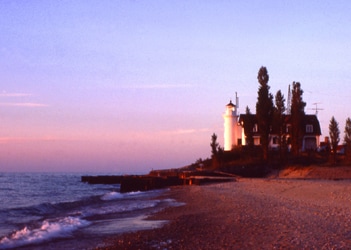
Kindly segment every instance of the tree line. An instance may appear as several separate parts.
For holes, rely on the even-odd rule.
[[[339,124],[336,120],[334,116],[332,116],[332,117],[329,124],[329,126],[330,148],[333,154],[333,161],[335,165],[337,162],[338,147],[340,140],[340,133]],[[344,153],[348,161],[350,161],[351,159],[351,120],[349,116],[346,120],[345,124],[344,133],[344,138],[343,144],[345,148],[345,152]]]

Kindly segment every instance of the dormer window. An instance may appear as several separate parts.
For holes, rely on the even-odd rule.
[[[253,132],[258,132],[258,124],[255,124],[253,128]]]
[[[309,124],[307,124],[306,127],[306,133],[313,133],[313,125]]]

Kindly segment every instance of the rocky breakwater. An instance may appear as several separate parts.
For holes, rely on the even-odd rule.
[[[120,184],[120,191],[121,193],[137,191],[146,191],[154,189],[159,189],[171,186],[178,185],[183,185],[183,180],[176,176],[162,177],[158,176],[146,175],[117,175],[115,176],[82,176],[80,181],[92,184]]]
[[[183,185],[199,185],[211,183],[216,182],[220,182],[235,181],[235,176],[224,173],[212,171],[190,171],[168,170],[162,170],[158,171],[152,171],[146,175],[127,175],[105,176],[82,176],[80,181],[92,184],[120,184],[120,191],[121,193],[137,191],[146,191],[154,189],[159,189],[168,187],[172,186]]]

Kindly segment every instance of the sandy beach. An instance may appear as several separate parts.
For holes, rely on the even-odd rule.
[[[153,220],[166,220],[170,222],[161,228],[120,235],[108,240],[104,249],[351,249],[351,181],[279,179],[239,179],[235,182],[198,186],[184,186],[171,188],[165,195],[185,203],[184,206],[168,208],[149,218]]]

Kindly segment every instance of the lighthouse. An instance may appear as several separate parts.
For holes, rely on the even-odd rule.
[[[230,101],[226,106],[225,113],[223,114],[224,122],[224,151],[228,151],[232,150],[233,146],[239,145],[238,144],[238,137],[239,133],[238,129],[238,118],[239,116],[237,111],[238,105],[238,99],[236,96],[236,104],[234,105],[230,99]]]

